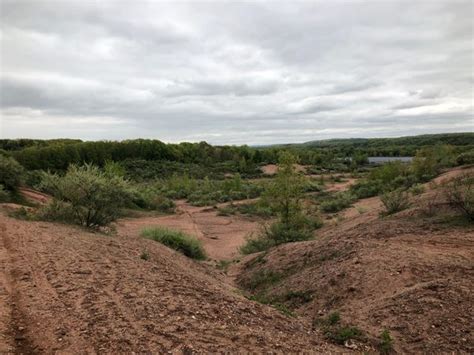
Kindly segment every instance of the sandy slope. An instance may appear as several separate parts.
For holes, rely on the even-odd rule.
[[[257,262],[251,259],[231,272],[238,275],[239,282],[243,284],[256,272],[272,270],[285,276],[283,280],[264,290],[272,296],[286,294],[290,291],[306,293],[312,297],[310,301],[293,304],[299,314],[315,320],[334,311],[340,311],[344,320],[361,328],[374,340],[383,329],[389,329],[395,340],[395,348],[402,353],[417,353],[451,352],[474,353],[474,339],[472,327],[474,319],[473,303],[474,285],[474,226],[438,223],[432,218],[424,217],[419,209],[427,198],[434,196],[435,191],[427,191],[424,195],[414,199],[412,208],[391,217],[379,218],[380,202],[375,198],[359,201],[358,206],[366,208],[362,214],[354,208],[345,211],[345,217],[338,225],[322,228],[314,241],[287,244],[272,250]],[[438,183],[465,172],[474,173],[473,169],[452,171],[438,178]]]
[[[323,351],[332,347],[321,343],[320,337],[309,328],[305,322],[285,317],[276,310],[245,299],[217,278],[208,265],[197,263],[154,242],[124,235],[114,237],[89,233],[78,228],[50,223],[20,221],[0,215],[0,261],[1,265],[0,290],[0,329],[2,333],[0,340],[0,350],[21,353],[116,353],[177,351],[182,349],[244,351],[280,350],[284,352],[300,350]],[[146,249],[150,256],[149,261],[141,260],[140,255]]]

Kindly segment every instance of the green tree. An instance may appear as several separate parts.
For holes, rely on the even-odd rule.
[[[280,154],[279,163],[279,170],[273,182],[267,189],[263,197],[265,201],[278,216],[278,220],[269,226],[264,226],[262,233],[256,237],[248,239],[246,244],[240,250],[246,254],[264,250],[283,243],[307,240],[312,238],[314,229],[320,226],[321,222],[317,219],[308,217],[304,212],[302,203],[304,195],[304,185],[305,181],[303,176],[296,172],[295,167],[297,161],[295,156],[288,152],[284,152]]]
[[[16,192],[22,180],[22,176],[24,172],[23,168],[14,158],[0,155],[0,185],[3,185],[4,189],[11,192]]]
[[[279,158],[278,172],[273,182],[269,187],[265,195],[271,206],[277,213],[280,219],[283,224],[289,224],[294,216],[300,214],[302,210],[301,202],[303,197],[304,189],[304,177],[296,172],[295,167],[297,160],[295,156],[288,152],[282,152]]]

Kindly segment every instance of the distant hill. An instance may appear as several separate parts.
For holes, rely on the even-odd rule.
[[[419,146],[440,144],[463,145],[469,145],[474,144],[474,132],[465,132],[463,133],[431,134],[414,136],[409,136],[393,138],[359,138],[337,139],[319,140],[311,141],[300,144],[300,145],[316,147],[330,147],[346,145],[351,145],[357,147],[371,147],[387,145],[415,145]]]

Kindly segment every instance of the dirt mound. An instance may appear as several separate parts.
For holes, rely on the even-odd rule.
[[[82,229],[53,223],[19,221],[0,214],[0,333],[0,351],[23,353],[154,353],[168,351],[188,351],[193,350],[210,352],[227,351],[311,351],[322,352],[336,349],[321,342],[321,337],[303,321],[286,317],[276,310],[246,299],[221,280],[208,265],[195,262],[155,242],[127,235],[109,236],[86,232]],[[143,252],[149,256],[148,261],[141,258]]]
[[[384,329],[388,329],[394,340],[395,349],[403,353],[465,352],[471,354],[474,350],[474,338],[472,333],[474,278],[474,227],[468,224],[458,225],[452,220],[440,222],[433,218],[424,217],[417,208],[432,193],[428,191],[424,196],[417,197],[414,208],[390,217],[379,218],[380,204],[377,198],[360,201],[358,207],[365,206],[367,211],[354,213],[355,208],[345,212],[346,218],[336,226],[321,229],[315,241],[286,244],[269,252],[249,259],[233,272],[238,274],[238,282],[246,287],[252,286],[252,293],[263,295],[268,299],[279,300],[299,314],[314,320],[315,324],[331,312],[338,311],[344,321],[365,331],[370,342],[376,343],[376,339]],[[256,283],[263,275],[272,275],[271,281]],[[451,172],[438,179],[450,178],[460,174]]]

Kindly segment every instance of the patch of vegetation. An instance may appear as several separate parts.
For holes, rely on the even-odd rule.
[[[260,270],[261,271],[254,272],[248,280],[244,281],[243,286],[247,289],[251,291],[258,289],[262,289],[275,284],[282,280],[285,276],[281,273],[272,271]]]
[[[268,218],[275,215],[274,211],[268,205],[264,199],[260,199],[259,201],[254,203],[230,204],[224,207],[218,208],[218,215],[223,216],[235,215],[235,214],[239,213],[243,215],[254,216],[265,218]]]
[[[351,206],[354,201],[355,201],[355,197],[349,192],[340,192],[323,201],[320,205],[320,209],[324,212],[329,213],[333,213],[338,212]]]
[[[393,340],[391,336],[389,331],[387,329],[383,330],[379,337],[379,342],[378,347],[381,354],[388,354],[392,352],[393,350]]]
[[[286,315],[291,317],[295,317],[296,316],[285,304],[277,302],[273,299],[268,297],[263,294],[259,294],[251,296],[248,299],[264,304],[269,305],[273,307],[282,313]]]
[[[385,208],[384,214],[388,215],[396,213],[402,211],[410,206],[409,197],[408,193],[400,189],[390,192],[384,193],[380,198]]]
[[[245,255],[260,252],[265,251],[272,247],[276,245],[273,241],[269,239],[264,237],[261,235],[255,236],[251,233],[246,239],[246,243],[239,248],[240,252]]]
[[[448,201],[452,208],[458,211],[468,219],[472,222],[474,221],[474,174],[464,174],[460,176],[453,179],[448,183],[444,187],[444,193]]]
[[[24,172],[23,168],[14,158],[5,156],[0,154],[0,183],[5,191],[12,192],[16,192],[18,189],[22,181],[22,176]]]
[[[19,208],[14,210],[7,214],[11,217],[22,220],[29,221],[37,220],[38,219],[36,215],[35,214],[30,212],[27,208],[23,207],[21,207]]]
[[[39,215],[45,219],[65,221],[91,228],[95,228],[106,225],[118,218],[121,208],[125,206],[130,199],[129,186],[127,182],[122,177],[108,174],[102,171],[97,167],[90,165],[79,166],[71,165],[65,175],[61,176],[57,174],[44,173],[41,185],[44,190],[53,195],[54,199],[39,211]]]
[[[339,312],[334,312],[330,314],[325,318],[318,319],[313,322],[313,325],[321,327],[325,336],[328,340],[333,342],[337,344],[343,345],[346,341],[354,339],[363,341],[365,339],[364,332],[360,329],[358,327],[342,324],[341,319]]]
[[[201,260],[206,259],[206,255],[200,241],[182,232],[160,227],[146,228],[141,232],[141,236],[161,243],[191,258]]]
[[[9,194],[6,190],[2,184],[0,184],[0,202],[7,202],[9,199]]]
[[[408,190],[411,194],[415,196],[415,195],[419,195],[425,192],[425,189],[423,185],[421,184],[415,184]]]
[[[310,217],[304,212],[302,202],[304,195],[303,191],[304,181],[304,177],[295,171],[295,165],[297,161],[293,155],[288,153],[280,155],[280,159],[278,172],[273,182],[267,189],[264,195],[272,209],[278,215],[278,220],[269,226],[263,226],[261,233],[256,237],[250,237],[247,242],[240,250],[244,253],[248,253],[265,250],[271,247],[284,243],[307,240],[313,238],[313,231],[322,225],[321,220],[315,217]]]
[[[217,268],[225,272],[226,273],[229,267],[232,263],[232,261],[230,260],[220,260],[217,265]]]

